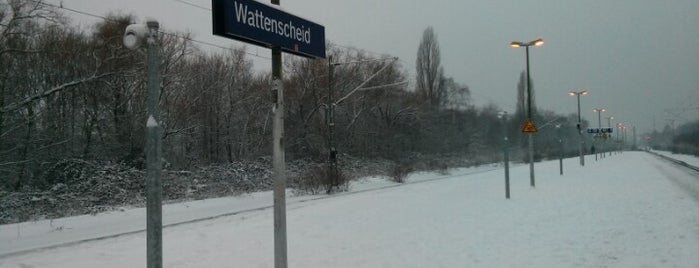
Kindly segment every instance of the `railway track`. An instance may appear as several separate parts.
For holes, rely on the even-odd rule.
[[[680,166],[682,166],[691,170],[693,170],[697,172],[699,172],[699,167],[691,165],[683,161],[672,158],[665,155],[659,154],[655,152],[649,151],[645,151],[647,152],[658,157],[662,159]]]

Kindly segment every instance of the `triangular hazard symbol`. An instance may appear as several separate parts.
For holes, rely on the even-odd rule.
[[[522,132],[527,133],[534,133],[538,132],[537,128],[536,128],[531,120],[528,120],[523,129],[522,128]]]

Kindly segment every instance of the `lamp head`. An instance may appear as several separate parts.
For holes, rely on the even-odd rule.
[[[137,49],[143,46],[145,42],[144,41],[148,34],[148,29],[146,25],[140,24],[132,24],[127,26],[124,33],[123,42],[125,46],[130,49]]]

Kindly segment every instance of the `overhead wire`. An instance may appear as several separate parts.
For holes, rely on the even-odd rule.
[[[68,11],[79,14],[112,22],[117,22],[116,20],[103,16],[71,8],[66,7],[62,4],[60,5],[51,4],[44,1],[34,0],[28,0],[35,3],[51,7]],[[159,30],[158,32],[162,34],[173,36],[194,43],[207,46],[225,50],[230,50],[233,48],[223,46],[208,42],[191,38],[191,37],[184,36],[174,33]],[[270,57],[261,56],[257,53],[253,53],[248,51],[245,51],[246,54],[256,57],[269,60]],[[194,4],[179,0],[172,0],[175,1],[186,3],[190,5],[199,7],[200,8],[204,8]]]
[[[365,49],[361,49],[356,47],[334,43],[333,45],[347,50],[351,50],[365,52],[373,55],[376,57],[385,57],[388,53],[381,53]],[[407,80],[412,81],[416,81],[417,77],[415,70],[406,67]],[[491,97],[469,90],[469,93],[472,97],[473,95],[478,96],[486,100],[490,103],[495,104],[496,102]],[[209,11],[212,9],[200,6],[184,0],[171,0],[192,6]],[[512,104],[496,104],[499,106],[505,106],[504,109],[516,110]],[[397,62],[400,62],[406,66],[410,66],[410,64],[405,60],[401,58],[398,58]]]
[[[178,2],[194,7],[205,10],[210,11],[211,11],[211,9],[203,6],[192,3],[187,1],[181,0],[171,0],[177,2]]]
[[[339,44],[332,44],[335,45],[335,46],[349,50],[357,50],[369,53],[379,57],[388,55],[385,53],[380,53],[364,49],[354,48],[356,47],[347,46]],[[188,1],[182,0],[170,0],[172,1],[180,3],[201,9],[207,11],[212,11],[212,9],[207,7],[196,4]]]
[[[88,12],[67,7],[62,4],[58,5],[38,0],[28,0],[35,3],[72,12],[78,14],[100,19],[107,21],[116,22],[116,21],[107,17]],[[232,48],[200,40],[174,33],[159,30],[160,33],[176,37],[193,43],[224,50],[231,50]],[[361,49],[354,47],[338,44],[332,44],[334,45],[349,50],[356,50],[361,51],[378,56],[385,56],[387,53],[381,53],[365,49]],[[206,11],[211,11],[211,8],[203,6],[184,0],[173,0],[171,1],[176,2]],[[245,53],[251,56],[267,60],[272,59],[269,57],[261,56],[257,53],[250,52],[246,50]],[[409,80],[415,81],[417,75],[409,69],[407,69]],[[492,102],[493,100],[484,95],[471,91],[471,95],[478,95]],[[405,60],[399,58],[398,61],[401,62],[407,66],[408,64]],[[512,105],[504,105],[508,107]]]

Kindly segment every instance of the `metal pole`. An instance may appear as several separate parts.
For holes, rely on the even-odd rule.
[[[559,159],[560,175],[563,175],[563,146],[562,139],[559,139],[560,152]]]
[[[509,168],[509,159],[508,140],[506,136],[505,138],[505,149],[504,153],[505,171],[506,193],[506,198],[510,200],[510,187]]]
[[[605,140],[605,147],[611,147],[606,145],[608,145],[608,141],[611,137],[612,134],[610,132],[609,134]],[[611,128],[611,121],[612,117],[611,116],[606,118],[608,122],[608,128]],[[612,154],[612,148],[607,148],[610,157]]]
[[[633,143],[632,150],[636,150],[637,149],[637,145],[636,140],[637,142],[636,131],[636,127],[634,126],[632,127],[633,137]]]
[[[599,151],[600,159],[604,158],[605,157],[604,146],[604,140],[602,139],[600,142],[598,150]],[[601,133],[601,114],[602,110],[598,111],[598,127],[600,130]],[[604,136],[600,136],[600,138],[604,138],[602,137]],[[600,134],[602,135],[604,134]]]
[[[510,192],[509,169],[509,153],[508,148],[507,125],[507,113],[503,111],[502,119],[503,117],[503,135],[504,133],[503,142],[503,148],[505,173],[505,181],[506,199],[510,199]]]
[[[334,130],[335,126],[334,119],[334,108],[335,108],[333,87],[334,79],[334,73],[335,63],[332,62],[332,56],[328,56],[328,71],[329,69],[328,78],[328,135],[329,139],[328,143],[329,147],[329,159],[331,166],[332,172],[334,172],[333,181],[333,186],[338,186],[339,182],[338,180],[337,161],[337,151],[335,147],[334,138]],[[333,188],[328,188],[328,194],[332,189]]]
[[[617,149],[618,153],[621,153],[622,151],[622,147],[620,135],[621,130],[620,123],[617,123],[616,141],[617,145]]]
[[[528,116],[528,120],[532,121],[532,107],[531,102],[532,104],[531,87],[530,79],[529,56],[529,45],[525,45],[526,61],[527,83],[527,96]],[[534,153],[533,134],[528,132],[528,139],[530,170],[530,183],[531,187],[535,187],[534,162]]]
[[[280,47],[272,47],[272,67],[273,89],[274,106],[273,107],[274,120],[273,131],[273,159],[274,181],[273,189],[274,217],[274,244],[275,268],[286,268],[288,264],[287,257],[286,211],[285,192],[286,184],[285,167],[284,144],[284,103],[282,77],[282,56]],[[271,5],[280,5],[280,0],[271,0]]]
[[[621,141],[622,146],[624,149],[625,151],[626,149],[626,128],[625,126],[623,130],[624,132],[624,137]]]
[[[563,175],[563,145],[561,131],[561,125],[557,125],[556,127],[559,140],[559,163],[560,175]]]
[[[160,84],[159,69],[159,56],[158,35],[159,23],[156,21],[148,21],[147,26],[149,30],[149,34],[147,40],[147,66],[148,70],[147,99],[147,107],[148,111],[146,143],[147,179],[146,185],[147,197],[147,267],[152,268],[162,268],[162,205],[161,201],[162,195],[161,176],[161,135],[159,104],[159,88]]]
[[[579,134],[579,145],[580,165],[584,167],[584,139],[582,133],[581,114],[580,97],[580,93],[576,93],[577,98],[578,118],[578,122],[577,126]]]
[[[597,110],[598,116],[598,129],[601,129],[601,109],[599,109]],[[597,160],[599,153],[600,150],[601,152],[601,148],[598,148],[597,149],[595,153],[595,160]],[[597,133],[599,139],[599,132],[598,134]],[[601,145],[599,146],[601,147]]]

